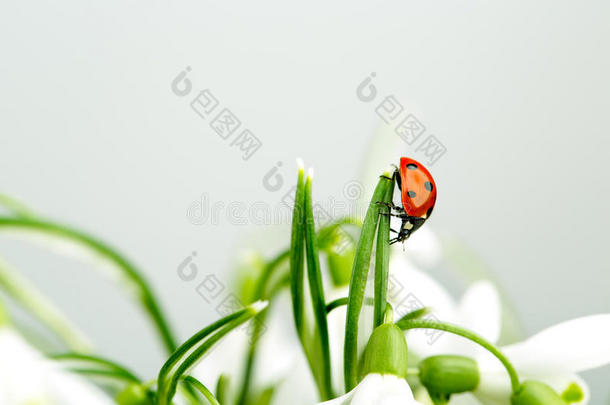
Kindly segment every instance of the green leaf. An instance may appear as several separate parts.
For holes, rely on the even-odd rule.
[[[227,334],[259,313],[266,308],[267,302],[256,302],[239,311],[225,317],[203,329],[194,335],[175,351],[161,368],[158,379],[158,391],[159,405],[169,405],[174,397],[179,380],[189,369],[195,365],[210,348]]]
[[[218,401],[205,385],[195,378],[191,376],[184,376],[183,381],[187,383],[194,388],[199,392],[206,398],[210,405],[220,405],[219,401]]]
[[[112,263],[122,274],[130,291],[134,291],[134,296],[143,306],[156,328],[167,350],[171,353],[175,348],[176,344],[167,322],[150,287],[138,269],[117,251],[104,243],[89,235],[66,226],[38,219],[28,218],[20,218],[0,217],[0,230],[15,230],[28,231],[66,241],[74,243]]]
[[[307,265],[307,272],[309,283],[309,287],[316,326],[316,330],[320,344],[321,358],[319,359],[322,374],[320,377],[324,384],[323,385],[322,399],[324,400],[332,398],[332,379],[329,342],[328,327],[326,315],[326,305],[324,295],[318,250],[316,242],[315,224],[314,223],[312,197],[312,174],[307,177],[305,188],[305,234]]]
[[[379,220],[378,234],[376,244],[375,267],[375,292],[374,297],[375,301],[374,308],[374,329],[384,323],[384,316],[387,303],[387,296],[389,269],[389,265],[390,247],[389,243],[390,223],[390,216],[387,207],[381,207],[382,211]],[[394,189],[394,181],[391,181],[382,200],[385,203],[391,203]]]
[[[106,371],[113,371],[120,375],[122,375],[136,383],[140,383],[141,381],[137,376],[125,367],[113,361],[96,356],[78,353],[63,353],[51,355],[48,357],[57,361],[95,366],[99,370],[103,372]]]
[[[379,217],[380,206],[377,202],[382,201],[392,181],[389,170],[381,176],[374,192],[366,214],[356,252],[350,284],[346,321],[344,355],[344,371],[346,391],[350,391],[357,384],[358,366],[358,345],[357,341],[358,331],[358,322],[364,298],[364,295],[370,263],[373,243]]]
[[[92,350],[92,345],[82,332],[49,300],[33,285],[26,279],[22,277],[7,263],[0,258],[0,288],[10,297],[24,309],[63,341],[69,349],[79,351],[88,352]]]
[[[293,308],[293,313],[297,334],[303,343],[305,339],[304,318],[304,169],[301,162],[299,166],[293,213],[290,252],[291,293]]]

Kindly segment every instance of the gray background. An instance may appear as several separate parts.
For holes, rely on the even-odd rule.
[[[297,155],[316,168],[315,198],[343,198],[343,185],[362,176],[364,157],[374,136],[398,156],[417,154],[386,131],[371,105],[356,99],[355,87],[372,71],[381,96],[392,94],[447,146],[447,153],[432,167],[441,194],[430,227],[460,236],[489,263],[515,303],[528,334],[571,317],[610,311],[607,292],[610,279],[607,257],[610,194],[607,163],[609,129],[610,5],[603,1],[475,2],[317,2],[299,5],[276,1],[230,3],[115,1],[100,3],[69,1],[61,3],[19,1],[0,4],[0,188],[24,200],[42,214],[89,230],[120,247],[145,270],[183,339],[217,314],[176,273],[176,265],[195,249],[199,266],[226,279],[240,247],[250,242],[258,231],[270,235],[269,226],[236,223],[223,215],[217,224],[192,225],[185,214],[190,204],[206,192],[212,202],[278,203],[283,193],[264,189],[261,179],[279,160],[287,191]],[[162,358],[146,321],[110,283],[83,270],[90,268],[2,237],[0,252],[28,275],[95,338],[104,354],[126,359],[152,377]],[[208,89],[263,141],[263,147],[248,162],[189,108],[190,97],[179,98],[170,91],[170,81],[188,65],[194,90]],[[607,403],[608,368],[586,374],[593,384],[595,404]],[[286,227],[279,227],[274,242],[266,245],[276,249],[287,243]]]

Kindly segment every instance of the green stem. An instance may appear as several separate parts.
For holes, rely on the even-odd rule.
[[[182,380],[189,384],[203,395],[208,401],[210,405],[220,405],[220,403],[208,389],[200,381],[195,378],[191,376],[185,376]]]
[[[16,302],[63,341],[69,349],[79,351],[88,352],[92,350],[92,345],[80,330],[68,320],[55,305],[51,302],[34,286],[26,279],[22,277],[4,261],[0,259],[0,287]]]
[[[414,319],[420,318],[430,313],[432,308],[428,307],[424,307],[412,311],[406,314],[397,321],[396,323],[402,322]]]
[[[339,298],[332,301],[326,305],[326,310],[327,314],[339,307],[344,306],[348,304],[348,297],[341,297],[343,298]],[[372,297],[365,297],[364,300],[364,304],[367,305],[374,305],[374,298]]]
[[[137,292],[136,296],[150,317],[157,330],[166,349],[170,353],[175,350],[176,344],[167,322],[150,287],[136,267],[115,250],[104,243],[82,232],[57,224],[36,219],[0,217],[0,229],[12,229],[28,230],[69,240],[85,247],[116,265],[122,272],[132,288]]]
[[[308,175],[305,186],[305,234],[307,265],[307,271],[309,283],[309,287],[315,319],[317,327],[316,329],[321,347],[321,357],[320,361],[322,374],[320,377],[324,383],[323,386],[322,399],[326,400],[333,397],[332,388],[332,376],[331,367],[328,325],[326,315],[326,307],[320,267],[319,255],[317,246],[314,219],[313,214],[312,191],[312,176]]]
[[[387,303],[387,296],[389,269],[390,246],[389,244],[390,220],[389,211],[386,215],[382,215],[388,210],[383,210],[380,215],[376,245],[375,266],[375,291],[374,296],[375,300],[374,309],[374,329],[384,323],[384,315]],[[394,189],[394,182],[392,181],[387,188],[386,192],[382,201],[385,203],[391,203]]]
[[[370,262],[373,243],[379,217],[380,206],[377,202],[382,201],[391,182],[390,173],[386,172],[381,176],[366,213],[357,247],[350,284],[346,318],[344,357],[344,374],[346,391],[350,391],[357,384],[358,366],[358,322],[363,302]]]
[[[402,321],[402,320],[396,323],[402,330],[417,329],[433,329],[445,331],[461,336],[478,344],[490,352],[502,363],[510,377],[513,394],[518,390],[520,384],[518,375],[514,367],[506,357],[502,353],[499,349],[479,335],[475,333],[455,325],[439,322],[427,320],[412,320]]]

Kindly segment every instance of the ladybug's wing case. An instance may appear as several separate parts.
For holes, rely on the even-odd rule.
[[[431,175],[425,167],[420,163],[410,158],[402,157],[400,161],[400,174],[401,198],[404,210],[408,215],[416,217],[426,217],[432,212],[436,199],[436,185]]]

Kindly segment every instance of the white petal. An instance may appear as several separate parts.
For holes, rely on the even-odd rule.
[[[46,391],[48,398],[54,403],[65,405],[80,405],[84,404],[99,405],[111,405],[116,403],[111,398],[104,394],[102,390],[92,384],[88,383],[81,378],[75,375],[69,374],[65,371],[56,369],[48,373],[45,383]]]
[[[301,355],[302,349],[293,325],[293,318],[291,310],[291,299],[289,290],[278,295],[273,305],[270,309],[264,325],[265,329],[260,339],[259,353],[257,354],[256,369],[255,373],[257,385],[263,387],[274,385],[289,374],[296,360],[296,356]]]
[[[392,375],[369,374],[349,393],[337,398],[323,403],[325,405],[409,405],[420,404],[414,400],[412,392],[405,379]]]
[[[424,307],[432,308],[431,318],[448,322],[459,323],[456,304],[444,287],[426,273],[416,270],[401,252],[391,256],[388,295],[388,301],[393,305],[395,313],[394,318],[398,319],[410,311]],[[408,343],[411,350],[421,357],[440,353],[455,353],[451,346],[460,338],[450,337],[447,333],[419,330],[413,330],[408,333]]]
[[[414,233],[404,245],[404,253],[402,244],[395,244],[393,247],[397,254],[403,254],[415,265],[424,268],[431,268],[439,264],[442,258],[442,251],[441,244],[437,236],[430,228],[426,226]]]
[[[610,314],[602,314],[584,317],[564,322],[549,328],[520,343],[503,348],[504,352],[514,364],[518,370],[529,374],[538,375],[570,374],[610,364]]]
[[[56,364],[46,359],[42,354],[32,347],[13,330],[8,327],[1,327],[0,332],[0,383],[0,403],[7,404],[42,403],[53,403],[71,405],[89,404],[96,405],[110,405],[115,402],[95,385],[80,377],[63,370]]]
[[[496,289],[492,283],[488,281],[480,281],[473,284],[466,292],[462,298],[459,307],[459,314],[463,323],[462,326],[466,327],[482,336],[493,343],[497,341],[499,337],[501,328],[501,307],[499,295]]]
[[[509,376],[504,369],[493,371],[485,371],[481,369],[479,385],[475,391],[474,394],[478,400],[485,404],[492,405],[510,405],[511,388]]]

